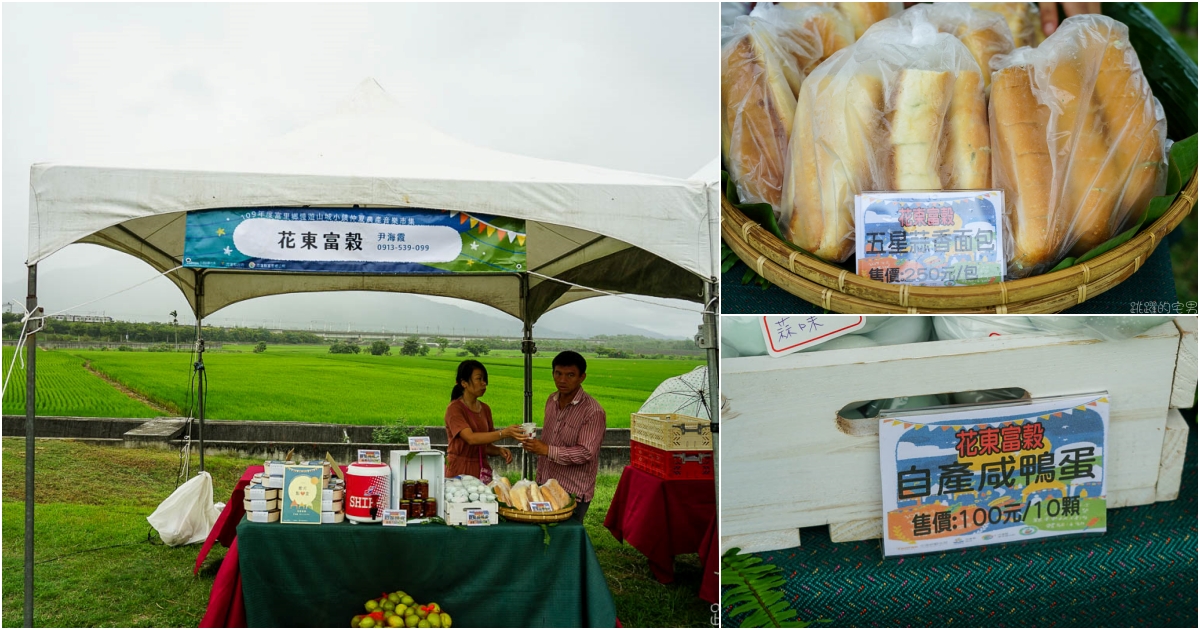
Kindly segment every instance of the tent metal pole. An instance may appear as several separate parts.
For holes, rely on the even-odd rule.
[[[719,289],[715,281],[707,281],[705,286],[702,334],[702,347],[706,348],[708,373],[708,404],[713,442],[714,480],[719,511],[719,440],[719,411],[720,405],[719,382],[719,338],[718,333]]]
[[[25,512],[24,535],[25,550],[24,593],[24,627],[33,627],[34,586],[34,511],[35,465],[36,371],[36,332],[43,324],[37,304],[37,263],[28,266],[27,275],[28,290],[25,309],[29,313],[27,321],[30,330],[35,331],[28,334],[26,341],[27,352],[26,373],[26,411],[25,428],[26,442],[25,465]],[[40,316],[35,325],[34,315]]]
[[[520,294],[521,302],[520,308],[522,317],[523,333],[521,346],[524,362],[524,383],[523,422],[528,423],[534,422],[533,417],[532,391],[533,381],[533,355],[537,350],[532,338],[533,321],[530,315],[528,302],[529,294],[529,274],[521,274],[520,278],[521,286]],[[534,465],[536,458],[526,456],[522,450],[522,478],[529,479],[535,479]]]
[[[194,365],[197,375],[198,430],[199,452],[199,465],[201,473],[205,471],[204,454],[205,456],[204,433],[205,405],[205,368],[203,360],[204,348],[204,342],[202,336],[202,322],[204,290],[203,286],[204,278],[203,271],[197,269],[196,276],[195,292],[196,300],[196,328],[197,360]]]

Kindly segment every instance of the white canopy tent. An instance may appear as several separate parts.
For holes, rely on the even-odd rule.
[[[719,263],[719,167],[715,159],[690,181],[540,159],[476,147],[443,134],[414,117],[369,78],[332,114],[274,140],[217,149],[186,151],[111,162],[33,164],[30,175],[27,311],[35,311],[37,263],[72,243],[94,243],[136,256],[163,273],[182,290],[196,316],[198,334],[203,318],[233,303],[265,295],[323,291],[389,291],[453,297],[484,303],[521,319],[524,325],[525,379],[525,420],[532,420],[532,325],[552,308],[599,294],[591,289],[686,300],[704,304],[710,371],[715,382],[716,286]],[[209,209],[352,207],[413,208],[489,214],[526,220],[527,271],[520,273],[393,275],[183,268],[186,212]],[[36,335],[30,335],[27,365],[27,532],[32,532],[33,455]],[[200,462],[203,470],[203,405],[200,409]]]

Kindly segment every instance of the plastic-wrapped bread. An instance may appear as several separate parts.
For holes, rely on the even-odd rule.
[[[779,25],[754,15],[738,17],[732,30],[722,35],[727,40],[722,49],[721,80],[722,109],[721,114],[722,147],[726,168],[736,184],[740,200],[745,203],[767,203],[779,207],[783,179],[784,156],[791,132],[795,109],[795,96],[786,74],[801,75],[794,56],[789,50],[796,45],[780,35]]]
[[[1166,131],[1165,116],[1161,106],[1153,96],[1149,84],[1142,72],[1140,63],[1128,40],[1127,27],[1111,20],[1113,27],[1105,47],[1096,81],[1095,94],[1099,95],[1100,111],[1109,132],[1115,173],[1126,182],[1111,231],[1115,232],[1146,208],[1151,198],[1164,192],[1166,167]]]
[[[961,3],[916,4],[894,20],[907,25],[925,22],[933,24],[939,32],[951,34],[960,40],[970,52],[980,69],[985,91],[990,85],[990,61],[994,56],[1011,53],[1014,49],[1014,43],[1004,18],[994,12],[975,9]]]
[[[897,2],[838,2],[790,3],[778,3],[784,7],[794,9],[809,6],[825,6],[834,8],[844,16],[853,29],[853,36],[856,40],[861,37],[870,26],[884,19],[900,13],[903,9],[903,3]]]
[[[806,76],[818,65],[840,50],[851,45],[855,41],[854,29],[848,20],[835,9],[814,6],[795,10],[776,8],[780,21],[790,25],[782,32],[794,42],[795,46],[790,48],[796,56],[796,62]],[[793,85],[795,95],[799,93],[799,85]]]
[[[991,188],[991,153],[986,100],[984,96],[981,75],[971,72],[957,74],[954,79],[953,92],[947,116],[946,131],[946,144],[941,160],[941,179],[946,190],[978,190]]]
[[[854,250],[854,196],[869,187],[879,166],[873,153],[877,143],[882,139],[883,86],[881,78],[868,72],[851,75],[839,89],[832,89],[835,77],[827,75],[811,78],[802,90],[797,109],[797,125],[789,150],[789,165],[784,189],[785,235],[802,248],[828,260],[844,261]]]
[[[942,188],[940,177],[942,126],[949,108],[954,82],[950,72],[904,68],[898,74],[896,87],[889,106],[890,146],[892,153],[891,161],[893,172],[891,190],[937,190]]]
[[[952,35],[941,33],[927,21],[904,21],[891,17],[870,28],[861,40],[822,63],[805,81],[798,100],[788,152],[780,220],[786,237],[803,249],[829,261],[845,261],[854,251],[854,196],[866,190],[897,190],[940,189],[948,182],[976,184],[989,178],[985,150],[989,145],[981,72],[967,48]],[[955,93],[963,100],[954,103]],[[957,172],[963,166],[971,171]]]
[[[1150,198],[1164,191],[1166,158],[1166,121],[1161,107],[1154,98],[1129,42],[1127,27],[1104,16],[1087,15],[1068,18],[1038,49],[1023,48],[994,60],[995,78],[1011,66],[1028,67],[1033,98],[1047,112],[1043,139],[1050,160],[1045,176],[1034,182],[1035,173],[1018,173],[993,167],[993,183],[1011,197],[1016,191],[1027,206],[1026,187],[1045,186],[1049,224],[1056,230],[1053,250],[1043,257],[1018,257],[1010,262],[1010,274],[1017,277],[1041,272],[1068,255],[1079,256],[1108,240],[1143,213]],[[1006,202],[1014,237],[1021,240],[1021,214],[1011,215],[1015,210],[1028,214],[1028,208]],[[998,165],[1010,164],[1016,157],[998,153],[1013,150],[1012,145],[993,142],[993,161]],[[1007,113],[998,103],[994,85],[990,113],[994,130]],[[1013,244],[1018,254],[1032,250],[1019,240]]]
[[[993,180],[1005,190],[1005,211],[1012,240],[1009,276],[1018,278],[1042,271],[1053,262],[1064,231],[1062,217],[1053,211],[1051,200],[1052,163],[1047,140],[1049,108],[1039,104],[1034,92],[1032,77],[1033,67],[1026,65],[1012,65],[994,72],[989,112],[993,151]]]
[[[1003,17],[1009,29],[1015,47],[1029,46],[1034,48],[1046,39],[1042,27],[1039,8],[1037,3],[1027,2],[971,2],[970,6],[977,9],[995,12]]]

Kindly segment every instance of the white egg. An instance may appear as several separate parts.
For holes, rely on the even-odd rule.
[[[469,496],[470,501],[475,502],[473,501],[478,501],[479,497],[480,496],[476,493],[470,493]]]

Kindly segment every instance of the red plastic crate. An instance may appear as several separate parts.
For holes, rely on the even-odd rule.
[[[664,479],[713,479],[714,475],[713,451],[667,451],[635,441],[631,441],[631,465],[635,468]]]

